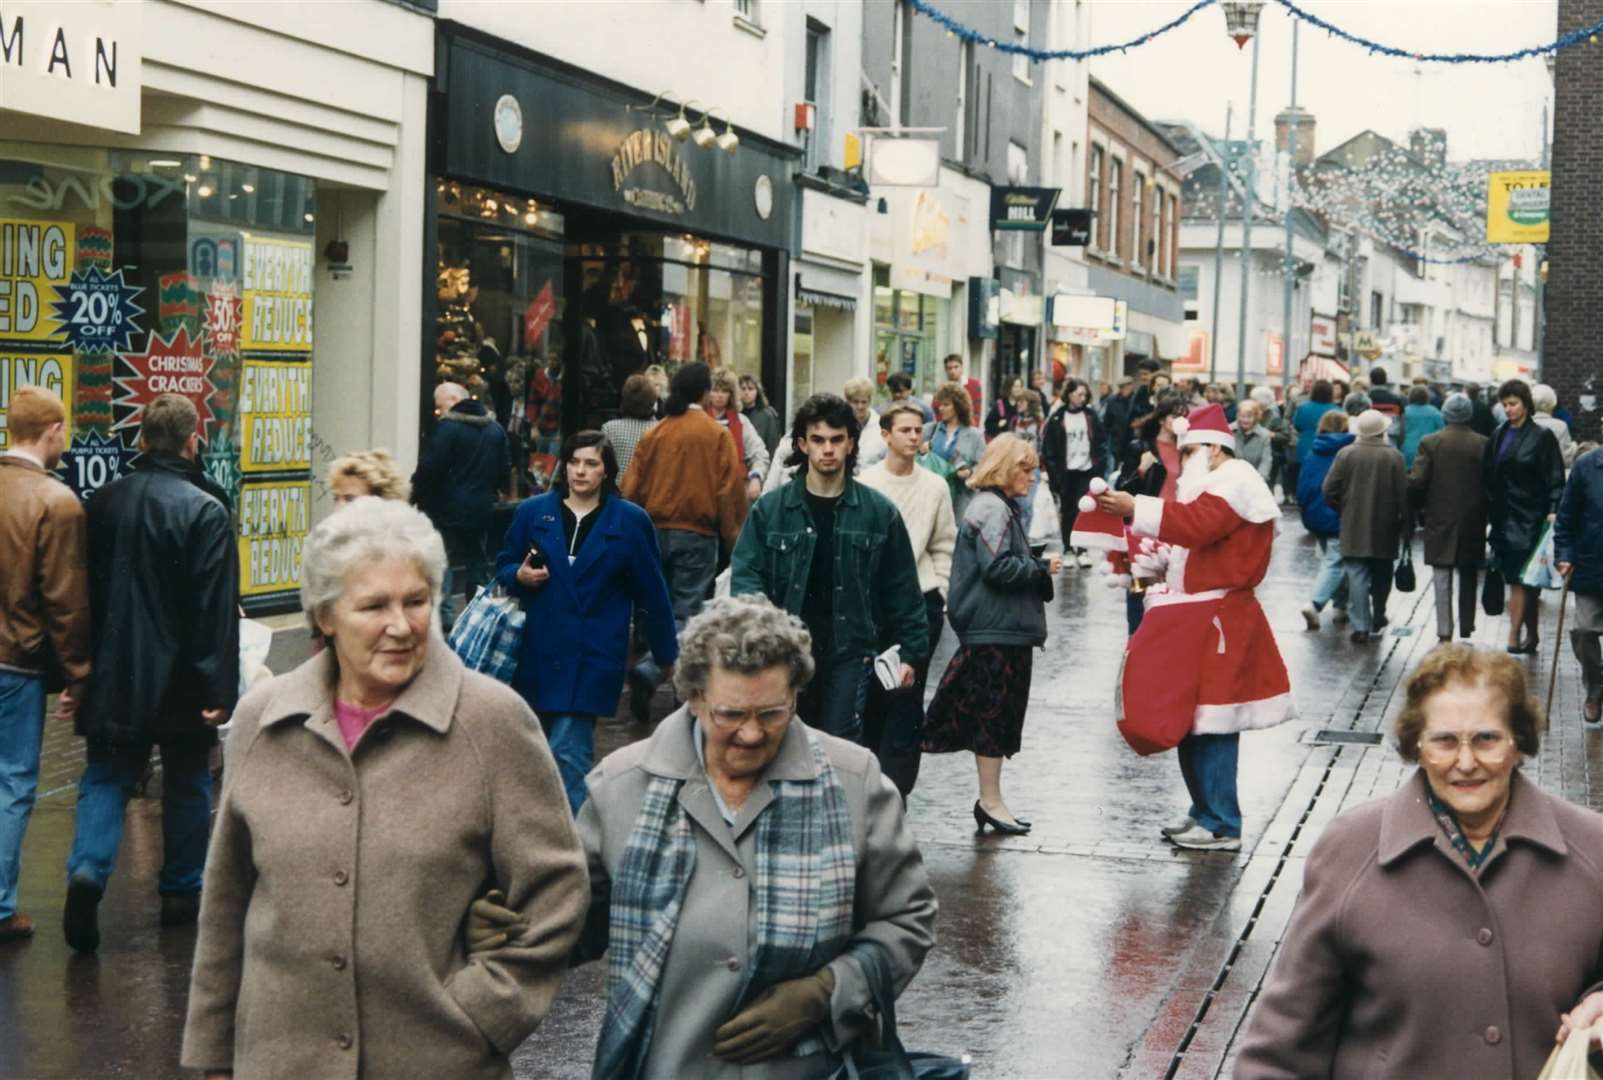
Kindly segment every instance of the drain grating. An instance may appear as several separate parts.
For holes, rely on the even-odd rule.
[[[1329,729],[1321,729],[1314,732],[1306,739],[1307,743],[1315,745],[1351,745],[1366,746],[1381,745],[1384,737],[1382,733]]]

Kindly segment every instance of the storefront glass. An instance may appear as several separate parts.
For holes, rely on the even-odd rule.
[[[230,503],[237,519],[242,597],[252,611],[295,606],[301,545],[309,526],[313,459],[321,445],[311,422],[315,184],[311,179],[209,158],[0,142],[0,451],[8,445],[4,421],[13,390],[28,384],[47,386],[67,403],[69,447],[63,466],[66,480],[82,498],[131,469],[137,457],[138,428],[144,407],[162,393],[180,393],[194,403],[200,416],[201,465]]]
[[[623,381],[656,365],[669,377],[680,365],[695,360],[761,378],[764,278],[761,252],[685,234],[622,228],[618,217],[562,209],[551,203],[444,180],[437,183],[438,252],[433,381],[456,381],[494,405],[499,419],[520,443],[526,492],[545,487],[564,433],[598,426],[617,415]]]
[[[928,397],[944,380],[943,358],[950,352],[950,300],[909,291],[889,288],[886,268],[876,268],[874,293],[875,313],[875,383],[882,391],[891,372],[903,372],[913,379],[913,394]]]

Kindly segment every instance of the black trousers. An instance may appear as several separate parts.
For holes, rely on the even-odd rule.
[[[924,696],[930,664],[944,627],[944,598],[938,589],[924,594],[929,633],[930,655],[916,667],[912,686],[886,691],[875,677],[870,679],[867,702],[864,713],[863,744],[874,752],[884,773],[893,783],[905,799],[913,790],[920,770]]]

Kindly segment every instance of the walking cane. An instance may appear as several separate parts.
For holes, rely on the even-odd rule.
[[[1571,575],[1566,573],[1563,582],[1561,601],[1553,649],[1553,657],[1544,715],[1550,718],[1556,682],[1556,676],[1559,659],[1562,652],[1563,632],[1566,603],[1570,591]]]

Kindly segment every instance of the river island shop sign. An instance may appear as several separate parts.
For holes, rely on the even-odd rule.
[[[0,108],[131,134],[141,133],[141,3],[136,0],[0,0]]]
[[[625,138],[609,164],[613,189],[633,206],[658,212],[680,214],[695,208],[697,192],[695,181],[675,140],[664,130],[636,129]],[[658,170],[666,174],[675,190],[665,191],[640,185],[647,175]]]

